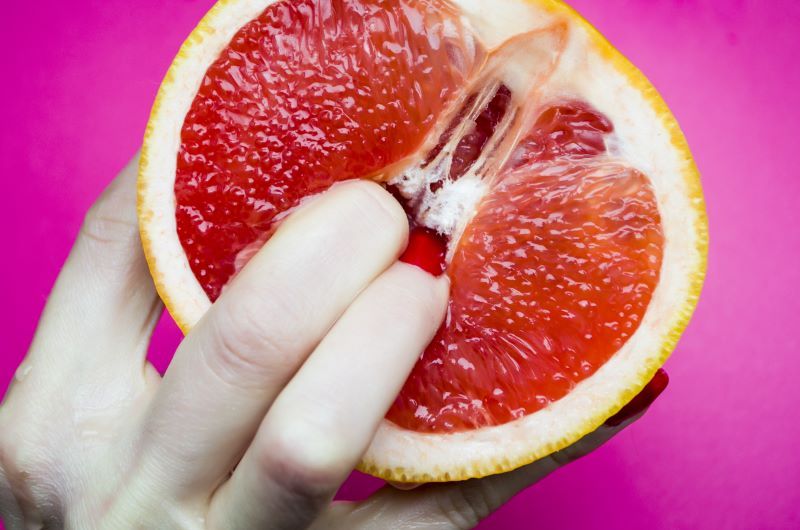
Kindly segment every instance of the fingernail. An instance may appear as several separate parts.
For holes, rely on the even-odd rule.
[[[439,276],[444,272],[447,241],[445,237],[430,229],[425,227],[415,227],[409,234],[408,247],[398,260],[418,267],[434,276]]]
[[[606,420],[605,426],[615,427],[636,416],[646,410],[668,386],[669,380],[668,374],[662,369],[659,369],[651,380],[638,395],[635,396],[632,400],[613,416]]]

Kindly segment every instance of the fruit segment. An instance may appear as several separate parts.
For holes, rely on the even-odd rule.
[[[405,428],[428,432],[453,432],[505,423],[536,411],[567,394],[580,381],[591,375],[623,345],[638,327],[659,278],[663,240],[654,194],[646,177],[632,168],[607,160],[581,161],[569,157],[552,163],[536,163],[510,171],[488,195],[463,234],[447,271],[453,283],[447,319],[415,368],[387,418]]]
[[[574,159],[596,156],[606,152],[606,136],[613,131],[613,127],[607,118],[583,103],[571,101],[550,107],[541,114],[536,121],[531,132],[523,138],[514,151],[509,164],[511,169],[568,156]]]
[[[446,320],[420,359],[387,417],[401,427],[422,432],[455,432],[502,424],[538,411],[569,392],[615,354],[638,328],[658,281],[664,242],[656,198],[646,175],[607,155],[606,141],[614,128],[607,118],[582,101],[563,101],[545,107],[512,151],[506,164],[492,180],[493,184],[457,242],[447,271],[453,285]],[[465,138],[492,136],[499,119],[490,128],[480,116],[493,115],[494,97],[475,121],[475,126]]]
[[[268,231],[276,215],[296,205],[305,196],[320,192],[338,180],[373,176],[416,152],[455,93],[463,86],[472,66],[475,51],[451,7],[440,0],[403,0],[392,2],[377,0],[294,0],[276,2],[241,30],[208,71],[183,125],[175,186],[178,234],[193,272],[213,302],[236,269],[236,255]]]

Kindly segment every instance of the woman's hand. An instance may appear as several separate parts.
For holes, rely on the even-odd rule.
[[[448,281],[396,260],[406,243],[408,228],[404,212],[388,193],[370,182],[351,182],[336,187],[294,213],[227,288],[218,301],[181,344],[163,379],[145,360],[149,338],[162,310],[141,251],[136,219],[134,159],[91,209],[50,297],[29,352],[0,408],[0,513],[10,529],[35,528],[115,529],[243,529],[316,527],[321,529],[470,528],[521,490],[563,464],[593,450],[635,418],[649,403],[640,404],[615,426],[604,427],[567,450],[509,474],[452,484],[428,485],[407,492],[387,486],[362,503],[331,503],[332,497],[358,461],[418,357],[442,321],[448,297]]]

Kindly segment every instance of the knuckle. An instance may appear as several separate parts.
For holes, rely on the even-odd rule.
[[[477,484],[467,483],[448,490],[444,493],[437,496],[437,505],[443,520],[453,528],[460,530],[472,529],[491,512],[491,504],[484,489]]]
[[[265,319],[257,313],[250,312],[245,308],[230,308],[213,320],[213,351],[209,352],[215,360],[213,371],[221,378],[232,385],[240,386],[251,380],[256,385],[261,386],[264,377],[275,371],[289,370],[290,358],[289,353],[290,349],[289,340],[265,323]]]
[[[274,483],[286,494],[292,498],[309,502],[325,502],[336,489],[342,479],[348,472],[343,463],[345,459],[334,443],[326,443],[323,436],[312,428],[300,427],[295,421],[293,427],[279,430],[273,429],[264,436],[265,441],[258,457],[259,473]]]
[[[489,516],[497,502],[496,499],[492,499],[492,493],[491,489],[486,487],[486,482],[472,481],[464,484],[462,490],[462,494],[467,503],[471,508],[471,513],[479,521]]]
[[[308,325],[316,311],[311,300],[305,290],[287,286],[281,279],[282,275],[273,275],[265,283],[253,275],[235,279],[229,288],[215,304],[208,316],[210,343],[209,359],[214,363],[213,369],[229,382],[240,386],[249,382],[261,388],[266,377],[284,378],[295,371],[310,345]]]
[[[102,198],[93,205],[85,215],[80,231],[80,237],[88,242],[105,246],[123,246],[135,241],[138,236],[138,229],[134,220],[126,218],[118,213],[116,209],[109,205]]]
[[[249,344],[253,344],[257,348],[261,348],[262,343],[273,344],[279,349],[293,345],[295,338],[302,329],[301,324],[306,321],[311,308],[304,296],[302,289],[288,288],[280,283],[280,277],[266,284],[254,285],[251,277],[242,283],[233,285],[235,291],[227,298],[223,292],[222,316],[223,324]]]
[[[54,448],[48,445],[48,441],[40,429],[25,429],[14,432],[8,429],[5,421],[0,421],[0,512],[8,508],[14,508],[12,501],[18,501],[16,508],[23,511],[30,510],[34,506],[49,506],[55,509],[59,504],[55,501],[64,487],[59,478],[63,470],[55,454]]]

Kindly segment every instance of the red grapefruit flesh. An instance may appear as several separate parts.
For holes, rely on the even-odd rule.
[[[301,198],[322,191],[337,181],[370,176],[416,152],[457,90],[464,84],[472,59],[465,46],[451,6],[437,0],[385,2],[380,0],[299,0],[275,3],[240,31],[208,72],[184,122],[175,183],[178,234],[193,271],[210,299],[215,300],[236,269],[236,255],[270,229],[276,215],[296,205]]]
[[[445,112],[455,116],[424,159],[423,168],[452,143],[446,178],[430,183],[431,193],[470,172],[517,103],[507,85],[498,84],[487,99],[479,87],[464,98],[474,56],[481,51],[467,52],[468,40],[450,9],[439,1],[408,1],[387,5],[379,0],[305,0],[275,3],[241,30],[208,72],[184,122],[175,183],[178,234],[195,275],[212,301],[246,258],[267,240],[275,219],[307,197],[345,179],[385,177],[389,167],[417,154]],[[448,237],[417,223],[415,203],[393,190],[407,209],[412,227],[409,247],[401,259],[438,275],[445,270],[453,282],[447,319],[413,371],[387,418],[402,428],[420,432],[453,432],[503,424],[537,411],[560,398],[604,364],[637,329],[659,277],[663,239],[656,199],[646,176],[606,155],[606,137],[613,132],[613,123],[582,101],[563,101],[545,107],[495,174],[482,176],[492,183],[446,262]]]
[[[556,116],[558,121],[521,144],[507,169],[482,203],[461,238],[447,271],[453,281],[447,320],[418,363],[387,418],[406,429],[428,432],[449,432],[502,424],[536,411],[562,397],[606,362],[637,329],[658,281],[663,241],[656,199],[646,177],[634,169],[599,157],[585,158],[589,152],[599,156],[603,138],[581,133],[568,118],[586,112],[579,125],[605,123],[601,116],[576,106],[549,108],[541,117],[549,122]]]

